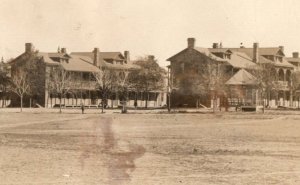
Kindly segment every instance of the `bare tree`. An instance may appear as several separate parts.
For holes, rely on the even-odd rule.
[[[186,63],[186,69],[183,75],[179,78],[174,80],[174,89],[177,89],[178,94],[183,94],[195,97],[197,99],[196,103],[196,107],[198,107],[200,97],[211,97],[213,105],[213,112],[217,111],[217,100],[220,95],[225,93],[225,82],[228,76],[225,70],[226,65],[224,63],[208,59],[207,61],[199,63]]]
[[[12,80],[13,86],[12,84],[11,90],[15,93],[20,97],[20,112],[22,112],[23,106],[23,101],[24,95],[29,93],[30,91],[30,84],[28,80],[28,75],[26,71],[22,70],[17,70],[19,71],[15,71],[15,73],[13,77],[12,76]]]
[[[255,76],[256,80],[256,87],[261,97],[263,106],[263,114],[264,112],[265,106],[269,106],[269,104],[271,93],[272,91],[277,89],[277,87],[276,82],[278,78],[274,65],[270,63],[259,63],[256,67],[252,67],[250,70],[251,73]],[[265,101],[263,100],[267,100],[267,105],[265,105]]]
[[[71,75],[60,65],[51,69],[49,76],[48,85],[47,83],[49,92],[58,96],[59,97],[60,105],[59,104],[60,110],[60,114],[62,111],[62,103],[61,101],[64,96],[71,91],[72,83]]]
[[[203,74],[202,78],[207,85],[209,90],[210,90],[211,96],[213,100],[213,112],[216,112],[217,108],[217,101],[220,96],[225,94],[225,81],[229,78],[228,75],[225,70],[226,66],[225,64],[219,62],[215,62],[211,61],[204,64],[205,65],[203,69],[205,70]]]
[[[93,75],[97,83],[96,85],[96,89],[99,89],[101,94],[101,103],[102,105],[101,110],[102,108],[101,112],[104,113],[104,106],[106,102],[109,95],[109,93],[111,93],[113,88],[113,84],[115,79],[114,73],[112,69],[104,68],[99,68],[101,69],[97,72],[94,72]]]
[[[130,70],[125,68],[118,71],[115,71],[114,78],[114,85],[113,85],[116,92],[118,92],[120,96],[120,100],[122,101],[122,113],[126,113],[127,111],[127,106],[126,106],[128,98],[128,93],[131,88],[132,88],[132,84],[129,82],[129,78]]]

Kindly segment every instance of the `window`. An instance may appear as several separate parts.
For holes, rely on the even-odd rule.
[[[186,65],[182,62],[180,65],[181,69],[181,72],[184,72],[185,66]]]
[[[83,73],[82,76],[83,80],[89,80],[90,78],[89,79],[90,75],[89,73]]]

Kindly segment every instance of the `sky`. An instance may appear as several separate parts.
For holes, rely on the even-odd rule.
[[[24,52],[25,42],[31,42],[41,52],[56,52],[58,47],[66,47],[68,52],[83,51],[92,51],[94,47],[98,47],[101,51],[130,51],[131,59],[147,55],[155,55],[162,67],[170,64],[165,60],[187,47],[187,37],[196,37],[196,45],[200,47],[211,47],[213,42],[222,42],[223,47],[239,47],[241,42],[246,47],[252,47],[253,42],[258,42],[260,47],[275,47],[283,45],[287,56],[291,56],[293,51],[300,51],[300,1],[295,0],[194,0],[86,0],[1,0],[0,7],[0,55],[7,59],[15,57]]]

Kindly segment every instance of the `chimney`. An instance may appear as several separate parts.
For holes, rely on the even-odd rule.
[[[130,55],[129,51],[124,51],[125,63],[129,63],[130,61]]]
[[[93,53],[94,53],[94,57],[93,64],[96,66],[98,66],[99,60],[99,48],[94,48]]]
[[[219,44],[217,43],[213,43],[213,48],[215,49],[219,48]]]
[[[188,43],[188,47],[189,49],[193,49],[195,46],[195,38],[189,38],[187,39]]]
[[[25,51],[26,53],[30,53],[34,51],[33,44],[31,43],[25,43]]]
[[[299,58],[299,52],[294,52],[292,53],[293,57],[294,58]]]
[[[66,48],[61,48],[61,53],[66,54],[67,52]]]
[[[153,61],[155,60],[155,56],[153,55],[149,55],[148,58],[148,60]]]
[[[279,47],[282,51],[284,54],[284,46],[279,46]]]
[[[253,43],[253,61],[254,63],[258,63],[259,61],[259,50],[258,52],[259,48],[259,43]]]

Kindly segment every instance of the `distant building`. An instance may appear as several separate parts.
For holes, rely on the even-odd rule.
[[[294,66],[294,70],[296,71],[300,71],[300,63],[299,52],[293,52],[292,55],[292,57],[286,57],[286,60]]]
[[[267,102],[268,106],[295,106],[291,89],[290,90],[291,80],[291,75],[295,66],[288,62],[289,59],[286,58],[284,52],[284,47],[280,46],[276,47],[260,48],[258,43],[254,43],[252,48],[246,48],[242,46],[238,48],[224,48],[222,44],[214,43],[212,48],[205,48],[195,47],[195,38],[188,38],[188,47],[168,59],[170,62],[171,73],[173,77],[173,80],[184,79],[182,77],[188,74],[195,69],[203,62],[216,62],[223,63],[227,68],[226,73],[228,77],[224,82],[228,87],[227,92],[219,96],[218,105],[220,105],[224,102],[234,105],[235,104],[262,104],[262,100],[255,86],[255,76],[251,75],[251,71],[260,64],[267,63],[271,64],[274,68],[274,73],[278,78],[273,82],[276,82],[276,89],[272,90],[269,96],[270,101]],[[173,106],[195,106],[196,98],[189,95],[177,94],[178,90],[173,91]],[[199,101],[206,106],[211,106],[211,97],[209,93]]]
[[[55,52],[37,52],[38,60],[35,65],[35,73],[40,82],[39,87],[29,96],[24,99],[24,106],[30,106],[39,105],[45,107],[53,107],[60,102],[58,97],[47,89],[47,82],[51,76],[47,75],[51,70],[55,70],[56,67],[60,65],[69,73],[74,77],[74,85],[71,92],[66,95],[62,100],[62,104],[67,107],[76,107],[83,103],[84,105],[94,107],[100,105],[101,99],[99,91],[96,88],[96,83],[92,73],[99,71],[99,67],[103,66],[115,70],[138,70],[138,67],[131,62],[129,51],[125,51],[124,54],[120,52],[103,52],[96,48],[90,52],[75,52],[67,53],[66,48],[62,48]],[[25,52],[10,62],[12,74],[13,77],[15,71],[22,68],[22,57],[25,57],[27,53],[35,52],[32,43],[25,43]],[[141,99],[139,92],[129,92],[129,97],[128,106],[133,106],[136,98],[138,102],[138,106],[142,106],[145,99]],[[117,93],[113,93],[108,99],[107,103],[108,107],[116,107],[121,105],[121,103]],[[148,102],[150,102],[149,106],[161,106],[165,104],[160,93],[155,93],[154,97]],[[11,106],[18,106],[19,104],[18,97],[13,97]]]
[[[5,107],[9,105],[10,103],[10,96],[11,98],[8,88],[8,84],[5,84],[8,82],[4,79],[6,79],[10,77],[10,72],[9,74],[10,68],[10,67],[6,62],[5,64],[4,60],[2,56],[0,63],[0,76],[1,80],[0,89],[0,107]]]

